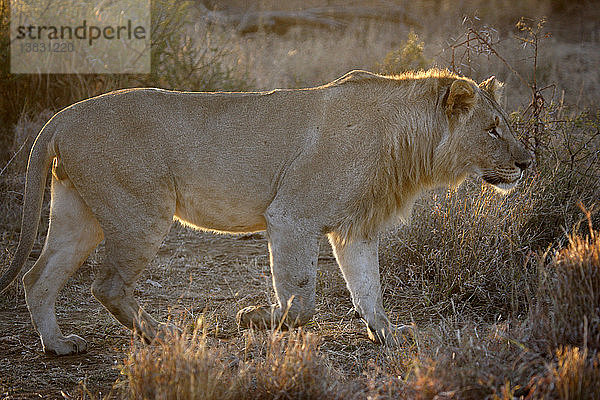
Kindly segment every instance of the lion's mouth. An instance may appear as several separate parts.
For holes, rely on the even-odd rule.
[[[508,183],[503,179],[497,176],[485,175],[482,176],[482,177],[485,182],[495,186],[496,185],[503,183]]]
[[[522,173],[515,177],[511,177],[512,179],[494,174],[490,173],[486,173],[482,175],[482,179],[487,183],[504,192],[508,191],[514,188],[522,176]]]

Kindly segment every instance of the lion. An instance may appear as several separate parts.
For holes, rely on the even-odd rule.
[[[184,92],[144,88],[115,91],[73,104],[54,115],[37,136],[28,161],[20,241],[11,265],[0,279],[0,291],[11,283],[25,264],[37,233],[48,169],[52,171],[49,227],[42,253],[23,279],[26,302],[45,352],[62,355],[86,352],[86,341],[75,334],[64,336],[57,323],[54,307],[59,290],[101,241],[105,241],[106,256],[91,287],[92,294],[122,324],[152,341],[165,327],[143,310],[133,296],[135,282],[156,252],[175,219],[199,229],[227,233],[267,232],[276,304],[247,307],[238,312],[237,321],[241,327],[283,325],[291,328],[307,323],[315,312],[315,280],[320,236],[327,235],[357,311],[366,324],[369,337],[376,342],[392,343],[399,328],[392,326],[383,308],[378,261],[378,234],[409,215],[412,203],[421,192],[438,186],[457,185],[468,176],[478,176],[503,191],[513,188],[531,162],[531,155],[517,139],[498,101],[503,85],[493,77],[480,84],[447,71],[437,69],[388,77],[356,69],[323,86],[301,89],[280,89],[262,92]]]

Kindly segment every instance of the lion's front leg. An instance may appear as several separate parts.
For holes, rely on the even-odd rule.
[[[318,257],[318,234],[295,220],[272,217],[268,219],[267,233],[268,237],[273,284],[277,300],[277,304],[270,306],[253,306],[242,309],[237,316],[238,323],[242,328],[251,326],[267,328],[281,326],[292,327],[304,325],[311,319],[315,311],[315,300],[316,268]]]
[[[351,294],[354,307],[366,324],[370,340],[380,343],[392,344],[395,342],[394,329],[391,325],[383,308],[380,281],[378,257],[378,240],[352,239],[345,242],[341,241],[332,233],[329,238],[339,265]]]

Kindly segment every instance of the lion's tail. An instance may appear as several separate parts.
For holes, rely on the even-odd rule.
[[[48,170],[55,155],[54,150],[50,145],[53,140],[55,129],[55,125],[51,119],[41,130],[36,139],[31,150],[27,168],[20,237],[16,253],[8,269],[0,278],[0,292],[3,292],[15,279],[25,264],[34,244],[37,234]]]

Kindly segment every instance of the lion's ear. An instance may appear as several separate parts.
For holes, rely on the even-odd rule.
[[[446,113],[449,118],[468,114],[472,112],[476,98],[475,88],[467,81],[462,79],[457,79],[452,84],[448,90],[445,106]]]
[[[504,91],[504,84],[496,79],[495,76],[491,76],[491,77],[484,81],[479,84],[480,88],[490,94],[496,102],[500,102]]]

